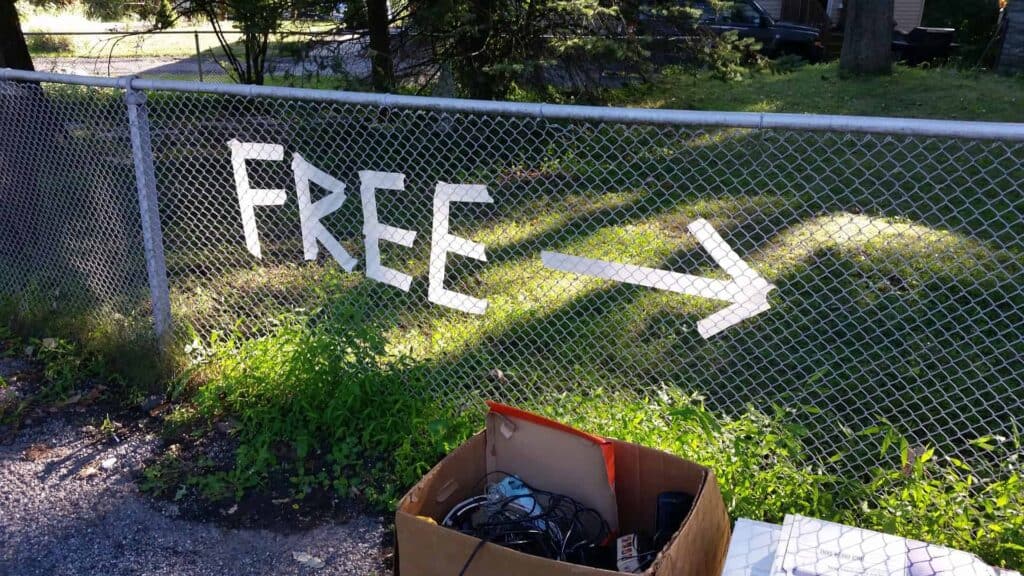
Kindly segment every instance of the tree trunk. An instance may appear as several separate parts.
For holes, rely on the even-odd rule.
[[[627,35],[635,35],[639,27],[640,0],[622,0],[619,4],[619,11],[626,28]]]
[[[487,70],[493,63],[492,55],[487,50],[487,42],[492,32],[493,21],[497,0],[470,0],[465,23],[455,41],[457,58],[455,70],[463,87],[467,92],[470,98],[487,100],[504,95],[503,90],[496,85],[498,79]]]
[[[0,245],[0,274],[11,274],[14,269],[13,265],[27,254],[29,229],[34,225],[31,218],[35,211],[34,193],[35,177],[31,169],[26,166],[36,147],[25,141],[25,130],[16,130],[0,141],[0,230],[4,230],[5,240]],[[13,0],[0,0],[0,67],[28,70],[34,69],[20,25],[19,17]],[[32,121],[32,98],[22,99],[18,95],[42,95],[39,85],[27,85],[23,90],[13,90],[0,105],[0,125],[9,130],[19,125],[26,126]]]
[[[33,65],[21,27],[14,0],[0,0],[0,68],[4,67],[25,70],[34,70]]]
[[[378,92],[389,92],[393,87],[394,78],[392,57],[390,43],[390,17],[387,0],[366,0],[367,15],[369,34],[369,46],[371,58],[371,71],[374,90]]]
[[[851,74],[891,74],[892,62],[892,37],[894,22],[894,0],[849,0],[846,7],[844,38],[840,60],[840,71]]]

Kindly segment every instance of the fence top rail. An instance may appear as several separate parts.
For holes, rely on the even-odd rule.
[[[27,71],[0,68],[0,81],[21,81],[55,83],[107,88],[226,95],[255,98],[262,97],[456,113],[489,114],[559,120],[599,121],[633,124],[803,130],[960,138],[1013,141],[1024,141],[1024,123],[987,122],[859,116],[649,109],[492,101],[323,90],[287,87],[208,83],[126,77],[115,78]]]

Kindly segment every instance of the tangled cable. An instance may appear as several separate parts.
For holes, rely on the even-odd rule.
[[[567,496],[533,488],[514,475],[501,472],[492,472],[483,477],[479,484],[487,484],[485,494],[468,499],[455,506],[443,520],[442,525],[479,538],[481,542],[466,562],[463,574],[484,543],[490,542],[522,552],[552,559],[582,564],[594,563],[598,548],[605,544],[610,535],[609,526],[597,511],[582,504]],[[489,482],[496,474],[503,478],[497,482]]]

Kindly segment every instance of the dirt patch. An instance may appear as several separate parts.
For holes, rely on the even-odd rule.
[[[87,404],[81,401],[95,385],[87,386],[78,402],[59,405],[32,404],[30,399],[40,383],[39,366],[18,358],[0,358],[0,374],[29,406],[0,444],[0,545],[0,574],[159,575],[283,574],[360,575],[387,573],[390,544],[383,516],[372,514],[352,501],[338,500],[328,493],[312,492],[299,502],[274,503],[273,491],[224,502],[156,500],[139,491],[146,465],[168,450],[161,423],[139,407],[124,408],[100,398]],[[220,431],[196,446],[226,462],[232,448],[230,434]]]

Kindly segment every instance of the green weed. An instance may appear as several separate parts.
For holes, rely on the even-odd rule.
[[[425,370],[402,358],[385,357],[385,341],[378,327],[366,320],[358,308],[339,306],[326,310],[316,310],[281,317],[271,335],[250,341],[238,336],[226,339],[210,338],[208,361],[194,399],[201,417],[212,419],[229,416],[237,422],[238,449],[236,467],[224,477],[236,494],[263,483],[271,472],[287,471],[299,495],[317,486],[343,492],[358,491],[377,503],[390,503],[396,494],[426,472],[430,465],[464,438],[471,425],[457,414],[425,400]]]
[[[31,340],[31,345],[35,353],[35,357],[43,363],[43,374],[46,380],[46,385],[40,395],[40,399],[45,403],[63,400],[68,397],[76,384],[87,378],[99,375],[101,370],[96,358],[82,354],[76,345],[63,339],[45,338]]]
[[[56,309],[44,303],[49,300],[42,291],[30,286],[16,298],[1,298],[0,304],[0,343],[21,340],[29,342],[38,358],[46,365],[46,376],[54,383],[56,396],[62,396],[74,382],[90,378],[101,378],[119,386],[111,387],[127,404],[135,403],[142,397],[162,390],[167,376],[178,371],[182,361],[172,354],[161,354],[157,349],[150,322],[144,311],[126,314],[109,306],[90,306],[85,302],[69,303]],[[7,345],[6,353],[15,353],[15,346]]]
[[[731,516],[778,522],[788,513],[799,513],[943,544],[976,553],[995,565],[1012,567],[1024,565],[1024,522],[1018,512],[1024,504],[1024,484],[1020,478],[1020,438],[983,438],[963,448],[982,452],[994,466],[973,469],[953,455],[942,455],[932,446],[914,446],[887,422],[850,434],[851,446],[863,435],[876,440],[878,464],[859,476],[842,472],[847,453],[821,453],[814,448],[814,435],[801,423],[808,415],[774,406],[766,412],[750,407],[733,418],[707,409],[701,397],[666,388],[657,398],[642,400],[595,391],[589,394],[551,396],[534,407],[541,413],[592,432],[657,448],[706,465],[715,471]],[[382,362],[380,333],[363,325],[358,312],[335,310],[339,322],[326,322],[321,312],[282,318],[276,332],[260,340],[213,341],[208,380],[197,393],[198,405],[208,418],[229,415],[239,419],[241,444],[235,469],[227,473],[188,467],[172,459],[150,468],[144,481],[172,494],[186,486],[198,487],[209,497],[241,492],[264,481],[272,471],[289,470],[297,497],[314,486],[331,487],[343,495],[359,493],[378,505],[390,504],[444,455],[481,426],[483,410],[479,405],[464,406],[456,413],[427,396],[419,369],[407,362]]]
[[[955,456],[941,456],[931,447],[913,447],[901,439],[888,445],[899,457],[900,467],[874,469],[871,479],[863,485],[862,506],[844,512],[844,520],[864,527],[946,545],[975,553],[996,565],[1018,569],[1024,566],[1024,514],[1024,484],[1021,477],[1022,446],[1020,435],[1009,437],[983,437],[971,442],[971,447],[981,449],[992,464],[987,470],[973,468]]]
[[[1024,565],[1024,519],[1019,512],[1024,504],[1024,483],[1021,479],[1021,437],[1004,438],[982,437],[961,449],[980,450],[993,466],[974,469],[955,456],[939,454],[932,446],[912,446],[895,428],[885,424],[865,429],[860,433],[878,438],[882,453],[878,455],[879,464],[860,477],[834,473],[843,455],[818,453],[813,446],[814,437],[799,423],[801,415],[775,408],[769,415],[750,407],[739,417],[727,418],[706,409],[698,397],[667,393],[657,399],[640,401],[613,397],[600,393],[588,397],[564,396],[543,409],[544,413],[589,431],[657,448],[706,465],[715,471],[732,518],[745,517],[779,523],[786,513],[799,513],[942,544],[975,553],[994,565],[1019,568]]]

